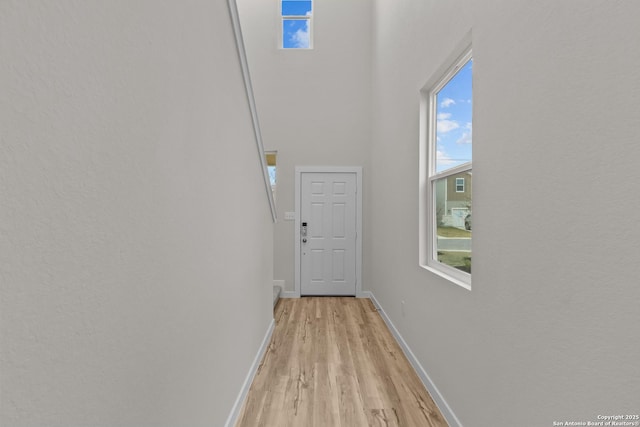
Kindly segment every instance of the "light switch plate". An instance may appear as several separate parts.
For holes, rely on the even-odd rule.
[[[295,212],[285,212],[284,220],[285,219],[287,221],[291,221],[295,220]]]

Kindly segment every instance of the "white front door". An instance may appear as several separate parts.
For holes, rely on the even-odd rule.
[[[355,173],[310,172],[301,174],[300,237],[300,265],[301,295],[356,295],[356,235],[357,209],[356,196],[357,182]]]

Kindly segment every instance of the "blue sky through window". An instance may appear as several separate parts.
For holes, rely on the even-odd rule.
[[[268,174],[270,179],[270,183],[272,186],[276,185],[276,166],[268,166]]]
[[[301,48],[305,49],[310,47],[309,30],[309,20],[289,20],[285,19],[283,22],[283,48]]]
[[[472,161],[472,58],[457,73],[436,95],[437,106],[436,111],[437,126],[436,131],[436,172],[441,172],[450,168]]]
[[[300,48],[305,49],[310,48],[310,19],[283,19],[283,48]],[[299,16],[297,17],[311,16],[312,10],[312,2],[304,0],[286,0],[282,2],[282,10],[281,12],[283,17],[290,16],[288,17]]]
[[[282,16],[305,16],[311,14],[312,6],[312,2],[310,1],[284,0],[286,1],[282,1]]]

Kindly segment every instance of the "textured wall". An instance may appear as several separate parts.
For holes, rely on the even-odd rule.
[[[226,1],[205,2],[107,1],[1,1],[0,6],[0,298],[0,424],[8,426],[208,426],[223,425],[271,320],[272,228]]]
[[[464,425],[471,426],[550,426],[554,420],[594,420],[598,414],[639,413],[640,367],[638,261],[640,230],[633,217],[640,208],[640,199],[629,191],[629,184],[639,182],[640,147],[637,143],[637,131],[640,126],[640,33],[637,29],[640,3],[627,1],[455,1],[449,2],[376,0],[375,7],[373,182],[371,220],[372,290]],[[466,291],[418,267],[417,205],[418,183],[418,118],[420,89],[469,30],[473,31],[474,67],[474,192],[473,291]],[[406,300],[406,316],[401,312],[401,301]]]
[[[294,178],[294,166],[363,166],[363,179],[364,227],[367,222],[371,128],[371,1],[357,0],[345,2],[316,1],[314,5],[314,48],[310,50],[279,50],[280,14],[279,1],[237,0],[264,141],[265,149],[278,150],[277,205],[279,221],[275,228],[275,251],[274,278],[286,280],[286,291],[294,291],[294,221],[284,221],[284,211],[295,211]],[[365,287],[367,282],[366,266],[367,251],[364,251],[363,271]]]

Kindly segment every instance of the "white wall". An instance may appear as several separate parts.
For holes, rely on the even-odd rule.
[[[640,200],[632,186],[640,180],[640,147],[636,133],[640,127],[640,33],[637,28],[640,3],[628,1],[460,1],[442,2],[375,0],[374,72],[373,171],[369,242],[372,252],[371,288],[464,426],[550,426],[554,420],[595,420],[597,415],[637,413],[640,393],[639,288],[640,267],[638,261],[640,230],[633,216],[640,210]],[[474,191],[473,291],[466,291],[418,267],[418,117],[420,88],[470,29],[473,33],[474,67]],[[401,313],[400,301],[406,300],[406,316]]]
[[[368,200],[371,128],[371,2],[366,0],[354,0],[346,2],[318,1],[314,2],[314,48],[310,50],[279,50],[280,24],[280,1],[237,0],[265,147],[268,150],[277,150],[277,208],[279,219],[274,231],[275,249],[274,278],[286,280],[285,291],[294,291],[294,221],[284,221],[284,211],[295,211],[294,184],[294,166],[328,165],[363,166],[365,227]],[[363,279],[366,287],[367,274]]]
[[[226,419],[271,320],[272,226],[226,2],[86,1],[3,1],[0,7],[0,134],[0,305],[1,309],[0,424],[10,426],[220,426]]]

